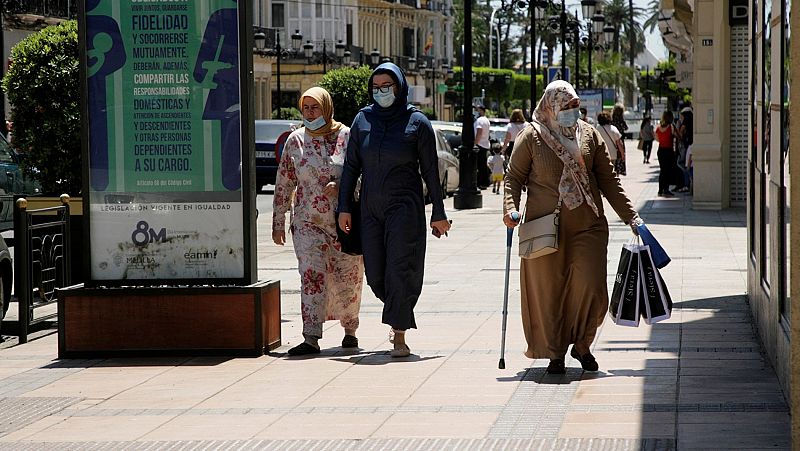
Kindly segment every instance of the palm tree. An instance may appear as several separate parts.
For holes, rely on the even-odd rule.
[[[645,40],[644,33],[639,23],[644,11],[638,7],[633,7],[629,0],[601,0],[606,23],[612,25],[616,29],[612,47],[613,52],[619,55],[618,62],[622,63],[621,54],[631,55],[631,47],[636,54],[645,48]],[[621,80],[622,73],[617,71],[616,80],[614,86],[624,89],[629,95],[629,103],[632,103],[632,96],[635,81],[633,79],[634,71],[631,66],[630,80]],[[630,86],[630,90],[625,90],[625,86]]]
[[[662,17],[662,13],[661,4],[660,0],[651,0],[644,12],[647,17],[642,26],[643,30],[650,32],[654,31],[658,24],[659,19]]]

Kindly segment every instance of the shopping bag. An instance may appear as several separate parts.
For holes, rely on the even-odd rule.
[[[641,284],[639,280],[639,245],[629,244],[622,247],[619,266],[615,278],[615,282],[609,306],[609,314],[615,324],[626,326],[639,327]]]
[[[671,260],[663,248],[649,230],[645,224],[642,224],[637,227],[638,229],[639,235],[642,240],[643,244],[649,246],[651,258],[653,262],[658,269],[664,268]]]
[[[639,150],[643,150],[644,144],[643,145],[643,140],[641,138],[638,140],[637,149]]]
[[[643,315],[646,324],[653,324],[671,318],[672,301],[668,291],[658,270],[651,257],[649,246],[640,246],[639,253],[640,275],[641,287],[643,294],[641,301],[644,307],[641,311]]]

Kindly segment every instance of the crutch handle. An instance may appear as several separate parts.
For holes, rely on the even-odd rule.
[[[513,238],[513,229],[508,227],[507,232],[507,240],[506,244],[509,249],[512,246]],[[511,212],[511,219],[516,222],[520,221],[520,216],[518,212]]]

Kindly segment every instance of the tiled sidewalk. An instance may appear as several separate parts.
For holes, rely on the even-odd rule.
[[[269,213],[259,217],[259,277],[281,279],[284,346],[262,358],[166,358],[57,361],[55,335],[0,351],[0,449],[356,449],[360,450],[465,449],[625,450],[636,449],[790,449],[788,408],[773,371],[762,354],[745,298],[746,236],[744,211],[694,212],[684,196],[669,199],[655,198],[657,165],[644,166],[632,156],[624,183],[647,223],[674,260],[662,273],[676,302],[672,320],[652,326],[620,327],[606,321],[593,348],[602,369],[596,374],[583,373],[577,361],[568,358],[568,373],[562,377],[544,374],[546,362],[524,359],[519,309],[518,262],[513,258],[505,371],[498,368],[506,232],[500,221],[500,197],[484,190],[484,209],[453,212],[451,198],[446,201],[455,227],[447,239],[429,241],[424,291],[417,308],[419,329],[408,333],[411,358],[393,360],[389,355],[388,327],[380,324],[380,305],[365,286],[359,337],[361,350],[347,352],[338,347],[343,333],[338,323],[328,321],[320,357],[288,359],[284,351],[301,340],[297,264],[291,247],[280,248],[270,243]],[[631,239],[630,230],[607,208],[611,230],[608,270],[611,284],[621,245]]]

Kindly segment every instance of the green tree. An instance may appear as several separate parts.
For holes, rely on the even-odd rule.
[[[371,103],[371,98],[369,93],[368,84],[372,71],[367,65],[356,68],[344,68],[329,70],[322,78],[320,86],[328,91],[332,98],[334,106],[334,118],[348,126],[352,124],[353,120],[360,109]]]
[[[67,21],[58,25],[50,26],[30,35],[13,47],[11,54],[12,63],[2,82],[11,107],[11,119],[14,125],[14,145],[27,156],[22,159],[22,171],[40,181],[44,194],[53,195],[64,193],[75,195],[80,193],[82,186],[80,97],[77,22]]]

